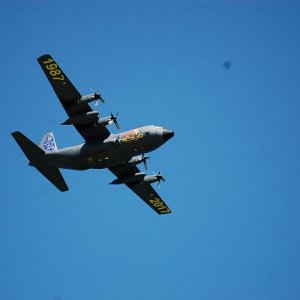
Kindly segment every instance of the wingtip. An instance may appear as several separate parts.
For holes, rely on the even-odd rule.
[[[17,131],[14,131],[10,133],[12,134],[10,135],[14,136],[19,133],[21,132]]]
[[[47,53],[45,54],[44,54],[38,57],[37,59],[38,61],[42,60],[42,59],[47,57],[51,57],[52,56],[48,53]]]

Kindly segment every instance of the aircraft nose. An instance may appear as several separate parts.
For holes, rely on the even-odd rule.
[[[174,132],[171,130],[164,129],[163,132],[163,137],[165,141],[169,140],[170,139],[174,136]]]

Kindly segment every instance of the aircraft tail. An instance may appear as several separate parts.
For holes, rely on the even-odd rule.
[[[47,153],[52,152],[54,152],[58,150],[54,136],[55,135],[51,132],[45,134],[41,141],[39,145],[39,147]]]
[[[43,142],[43,149],[36,145],[29,139],[20,132],[16,131],[11,134],[28,159],[29,161],[29,165],[34,167],[54,185],[61,191],[67,191],[68,187],[65,181],[58,168],[54,167],[48,165],[45,159],[45,152],[50,152],[57,151],[57,149],[53,134],[51,133],[46,134],[42,140],[41,145]]]

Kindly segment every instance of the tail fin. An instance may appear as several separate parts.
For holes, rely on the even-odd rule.
[[[46,134],[45,135],[42,139],[39,145],[39,147],[47,153],[52,152],[58,151],[56,143],[54,136],[55,135],[51,132],[50,132]]]
[[[29,165],[33,166],[44,176],[54,185],[61,191],[67,191],[68,187],[58,168],[54,167],[48,165],[45,159],[45,152],[41,148],[36,145],[29,139],[20,132],[13,132],[12,135],[15,140],[26,156],[30,162]],[[53,137],[54,144],[57,151],[55,142],[54,137],[50,135],[50,138]],[[42,141],[46,140],[47,134]],[[44,147],[47,148],[47,146]]]

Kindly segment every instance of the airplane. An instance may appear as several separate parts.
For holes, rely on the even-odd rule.
[[[34,143],[19,131],[11,132],[13,137],[29,161],[29,166],[33,166],[57,188],[63,192],[69,189],[59,169],[85,170],[90,169],[101,169],[108,168],[117,178],[110,183],[115,185],[124,184],[136,194],[159,215],[171,213],[170,209],[150,184],[157,182],[159,187],[161,181],[166,181],[160,172],[149,175],[138,169],[137,165],[143,164],[146,171],[149,157],[144,154],[154,150],[161,146],[174,136],[174,132],[159,126],[152,125],[144,126],[121,133],[111,133],[106,126],[114,123],[119,130],[116,114],[101,118],[98,111],[94,111],[88,104],[94,102],[96,106],[100,102],[105,102],[100,93],[92,90],[92,94],[82,96],[74,86],[50,54],[44,54],[37,59],[40,65],[67,114],[68,118],[60,125],[73,125],[84,140],[82,144],[64,148],[58,149],[53,132],[47,133],[42,139],[39,146]]]

